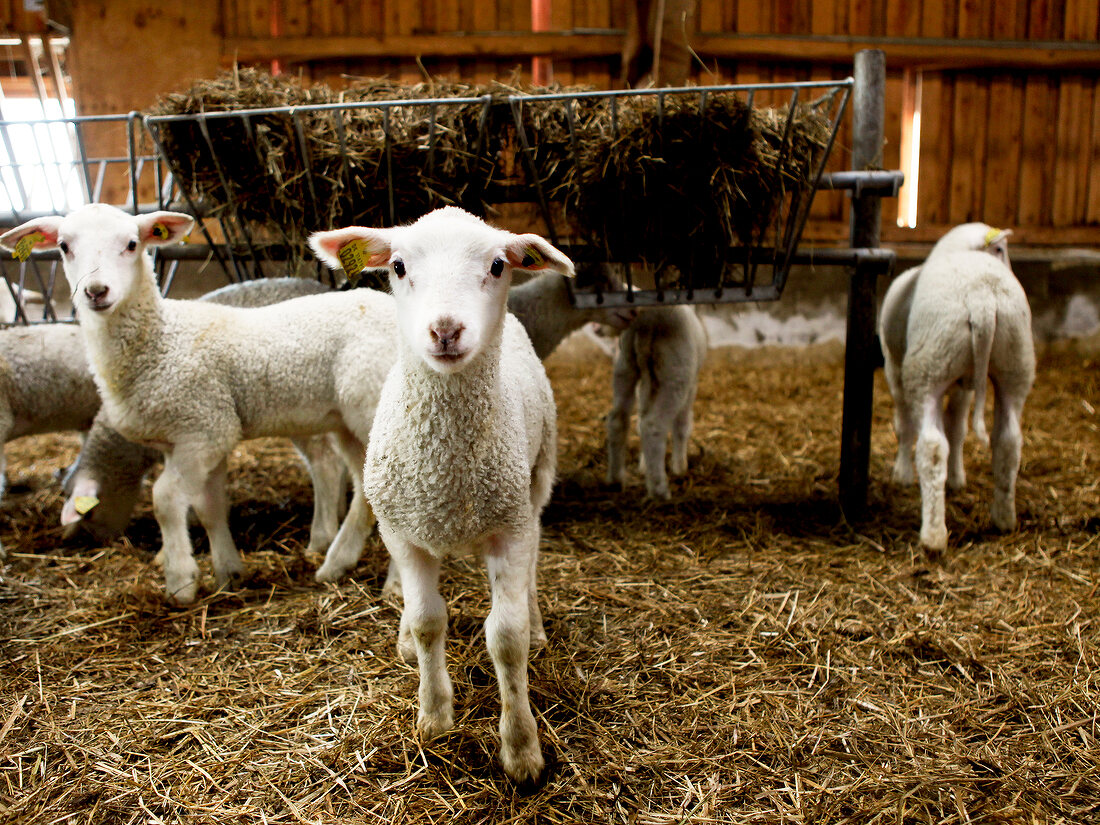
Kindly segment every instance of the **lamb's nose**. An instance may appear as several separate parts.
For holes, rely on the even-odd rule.
[[[84,292],[87,297],[94,302],[102,301],[109,293],[109,288],[106,284],[94,283],[84,287]]]
[[[443,351],[453,348],[457,343],[465,326],[449,318],[443,318],[431,325],[430,330],[431,337],[439,346]]]

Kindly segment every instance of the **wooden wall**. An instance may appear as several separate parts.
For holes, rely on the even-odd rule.
[[[916,229],[896,227],[897,204],[887,203],[883,234],[888,241],[931,240],[955,223],[979,219],[1015,228],[1017,243],[1100,245],[1100,3],[1093,0],[855,0],[699,0],[689,39],[697,55],[695,82],[753,82],[846,77],[856,50],[866,47],[883,48],[888,61],[887,140],[882,166],[898,169],[918,87],[921,107],[920,164]],[[73,48],[93,39],[111,46],[85,52],[73,82],[90,90],[77,98],[84,112],[145,107],[169,79],[209,71],[212,64],[255,63],[339,86],[353,76],[386,75],[413,82],[431,76],[484,80],[529,77],[532,55],[552,55],[556,81],[608,88],[617,81],[626,14],[623,0],[551,0],[551,31],[531,32],[531,0],[221,0],[217,3],[69,0],[53,4],[74,19]],[[845,237],[846,213],[843,193],[820,195],[806,237],[821,240]],[[167,21],[154,30],[160,44],[148,57],[148,67],[117,68],[125,42],[148,42],[150,20]],[[0,28],[26,31],[40,16],[24,13],[21,0],[0,0]],[[834,158],[838,169],[847,165],[845,134]],[[142,83],[147,75],[156,79],[156,90]],[[182,36],[168,33],[178,23]]]

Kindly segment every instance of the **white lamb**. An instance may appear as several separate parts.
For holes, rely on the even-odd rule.
[[[87,367],[79,330],[72,324],[37,324],[0,330],[0,445],[22,436],[73,430],[84,431],[90,427],[100,405],[99,397]],[[0,497],[6,486],[6,456],[0,446]],[[4,557],[4,550],[0,546],[0,558]]]
[[[60,519],[68,535],[77,529],[85,529],[102,542],[112,539],[123,531],[139,498],[144,477],[164,457],[160,451],[129,441],[114,430],[99,416],[86,434],[79,458],[68,470],[62,485],[67,497]],[[338,454],[329,443],[327,434],[290,439],[305,462],[313,483],[314,505],[308,552],[323,552],[335,537],[346,500],[347,472]],[[283,277],[253,280],[229,285],[200,296],[197,300],[237,307],[264,306],[299,297],[327,292],[331,289],[313,279]],[[97,409],[99,402],[91,372],[85,365],[86,382],[92,391]],[[86,363],[78,331],[70,327],[77,340],[81,365]]]
[[[520,782],[537,780],[544,765],[526,686],[529,646],[546,642],[537,601],[536,570],[542,510],[549,498],[556,467],[556,412],[550,383],[521,323],[505,309],[513,269],[551,270],[567,276],[574,272],[571,261],[540,237],[500,230],[453,206],[431,212],[410,226],[379,229],[356,227],[313,235],[312,244],[317,254],[336,267],[338,249],[357,242],[372,265],[390,267],[390,284],[397,302],[400,337],[398,364],[386,379],[369,443],[363,483],[402,586],[404,605],[397,649],[405,660],[418,662],[420,675],[418,727],[424,737],[434,737],[453,726],[453,692],[445,663],[446,607],[437,588],[443,558],[458,552],[478,553],[486,560],[493,604],[485,625],[487,645],[496,670],[501,698],[501,759],[507,775]]]
[[[509,289],[508,310],[521,321],[540,360],[547,358],[566,336],[588,323],[599,323],[620,332],[628,326],[638,313],[631,307],[576,308],[572,305],[567,278],[555,272],[545,272]],[[583,276],[587,275],[594,280],[601,268],[593,266],[578,268],[577,285],[581,288],[587,286]],[[607,284],[613,288],[617,283],[610,279]]]
[[[395,336],[393,298],[380,292],[360,290],[309,296],[262,308],[239,308],[161,298],[145,247],[181,241],[194,223],[189,216],[168,211],[136,216],[96,203],[67,215],[31,221],[1,236],[0,243],[11,249],[24,236],[41,233],[36,247],[60,247],[64,269],[80,317],[82,334],[108,422],[125,437],[165,450],[165,466],[153,489],[154,510],[163,536],[165,582],[169,599],[185,605],[197,597],[200,575],[188,533],[188,511],[193,508],[209,537],[217,586],[224,588],[240,576],[243,566],[228,527],[225,478],[227,455],[240,440],[262,436],[296,436],[335,432],[357,492],[362,489],[360,472],[375,405],[385,375],[393,361],[392,342]],[[357,493],[329,551],[339,556],[360,552],[373,522],[364,498]]]
[[[670,468],[673,475],[683,475],[687,470],[687,448],[693,425],[693,408],[699,376],[707,351],[707,332],[692,306],[678,305],[644,309],[621,335],[613,369],[613,403],[607,419],[608,483],[622,486],[625,480],[625,447],[631,413],[636,399],[639,407],[640,467],[645,475],[648,496],[664,499],[671,498],[665,459],[671,433],[671,453]]]
[[[914,482],[914,458],[921,489],[922,509],[921,544],[940,551],[946,546],[944,484],[956,490],[965,485],[962,448],[967,429],[967,413],[973,397],[975,433],[983,443],[989,442],[983,417],[987,375],[994,385],[993,472],[995,489],[991,513],[994,526],[1007,531],[1016,526],[1015,487],[1022,445],[1020,420],[1024,403],[1034,380],[1035,362],[1030,310],[1025,293],[1009,267],[1006,233],[979,222],[954,227],[935,245],[925,262],[896,278],[885,295],[880,315],[880,339],[884,354],[886,378],[896,405],[895,424],[899,447],[893,473],[896,482],[906,484]]]

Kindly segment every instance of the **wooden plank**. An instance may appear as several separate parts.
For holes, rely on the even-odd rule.
[[[933,38],[952,38],[956,36],[957,5],[949,0],[924,0],[922,7],[922,15],[921,32],[923,36]]]
[[[853,36],[872,36],[872,15],[871,0],[849,0],[849,19],[847,33]]]
[[[1071,41],[1095,41],[1100,39],[1100,5],[1094,0],[1066,0],[1064,39]]]
[[[954,80],[955,91],[952,122],[952,144],[959,149],[953,152],[947,178],[949,182],[949,196],[948,221],[954,225],[980,219],[973,209],[975,179],[981,169],[976,153],[980,136],[979,120],[984,118],[985,113],[977,111],[977,82],[971,75],[955,75]]]
[[[836,0],[813,0],[812,5],[810,25],[812,34],[836,34]]]
[[[1084,222],[1087,211],[1088,168],[1092,114],[1091,97],[1091,81],[1080,75],[1064,75],[1059,79],[1058,106],[1056,121],[1056,143],[1052,213],[1052,222],[1056,227]]]
[[[886,4],[886,23],[885,34],[894,37],[906,37],[919,36],[921,32],[921,14],[922,6],[920,0],[895,0]]]
[[[1014,39],[1022,38],[1026,27],[1026,0],[998,0],[990,20],[992,37],[997,40]],[[1020,25],[1019,13],[1022,9],[1024,20],[1023,26]]]
[[[959,40],[932,40],[924,38],[889,39],[870,37],[846,37],[830,38],[790,36],[780,37],[768,36],[699,34],[693,41],[693,47],[700,55],[779,61],[850,63],[857,51],[868,48],[882,48],[887,51],[891,67],[918,67],[926,70],[1015,68],[1079,71],[1100,69],[1100,43],[1059,44],[1047,43],[1040,44],[1017,41],[971,43]]]
[[[724,31],[723,4],[720,0],[699,0],[697,15],[700,31],[717,32]]]
[[[1023,121],[1023,79],[1012,74],[995,74],[990,79],[989,104],[989,119],[996,128],[990,128],[987,139],[986,169],[984,179],[985,194],[982,219],[993,226],[1012,227],[1017,220],[1018,179]]]
[[[1049,76],[1041,75],[1027,78],[1024,91],[1024,115],[1019,176],[1019,200],[1016,225],[1022,226],[1047,225],[1051,219],[1051,201],[1053,158],[1055,103],[1055,89]]]
[[[1040,40],[1052,39],[1056,28],[1052,11],[1053,0],[1029,0],[1029,9],[1027,35],[1029,39]]]
[[[887,48],[891,68],[912,67],[929,71],[947,68],[965,69],[1021,69],[1071,71],[1091,71],[1100,69],[1100,44],[1082,42],[1071,47],[1039,46],[1015,42],[974,45],[963,41],[924,42],[921,37],[887,43],[875,38],[826,39],[800,36],[739,36],[699,33],[693,37],[692,46],[701,57],[749,60],[850,65],[856,52],[865,48]],[[451,58],[472,57],[509,58],[548,54],[565,59],[605,58],[620,54],[621,34],[577,34],[560,30],[547,32],[507,32],[479,34],[405,36],[251,37],[225,38],[225,53],[244,62],[258,62],[278,58],[297,61],[370,57],[413,57],[420,54]]]
[[[947,183],[950,179],[952,150],[953,82],[941,72],[931,72],[923,74],[922,91],[922,114],[921,147],[918,189],[919,194],[917,224],[930,223],[948,223],[949,190]]]
[[[965,0],[958,4],[957,35],[960,39],[988,39],[992,28],[992,22],[988,4],[977,0]]]
[[[891,71],[888,68],[885,81],[885,100],[884,131],[885,141],[883,149],[882,165],[884,169],[901,169],[901,139],[903,128],[903,102],[905,83],[904,73],[900,71]],[[883,200],[882,209],[882,217],[885,222],[896,222],[897,217],[898,198]]]
[[[741,34],[770,33],[774,32],[774,20],[772,4],[768,3],[760,3],[755,0],[740,0],[737,4],[737,32]]]
[[[1100,224],[1100,78],[1095,78],[1091,87],[1092,98],[1091,107],[1092,118],[1091,122],[1089,148],[1087,159],[1089,167],[1085,219],[1088,223]]]

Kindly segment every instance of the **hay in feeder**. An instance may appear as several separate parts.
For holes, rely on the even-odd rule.
[[[448,99],[490,96],[492,104],[464,103],[276,112],[229,118],[200,118],[163,122],[156,128],[165,154],[188,198],[237,227],[241,238],[282,243],[301,255],[306,235],[316,229],[351,224],[380,225],[411,220],[437,206],[453,204],[490,218],[501,201],[528,200],[563,207],[572,224],[558,230],[597,249],[597,256],[717,273],[730,247],[779,243],[783,219],[809,189],[824,154],[830,130],[831,98],[797,106],[788,123],[788,109],[752,109],[734,94],[697,93],[525,101],[515,117],[507,96],[548,91],[528,86],[476,85],[448,82],[404,85],[384,80],[364,81],[339,94],[323,86],[309,86],[243,69],[164,98],[151,115],[198,115],[247,109],[402,100]]]

